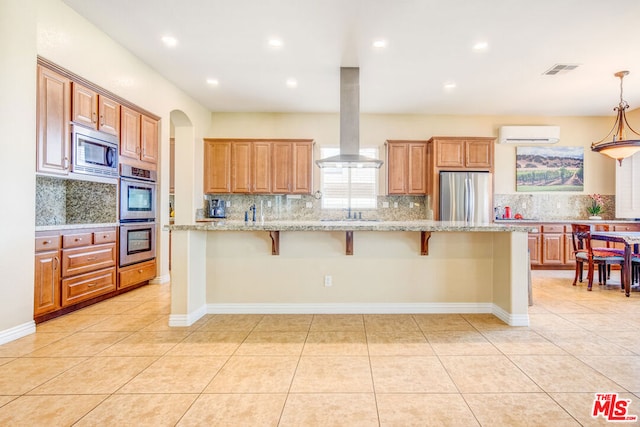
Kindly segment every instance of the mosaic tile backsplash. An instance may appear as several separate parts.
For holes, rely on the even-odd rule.
[[[82,224],[113,223],[117,221],[117,185],[76,180],[70,180],[52,177],[38,176],[36,180],[36,226],[67,224]]]
[[[310,195],[294,196],[274,195],[226,195],[207,195],[207,201],[203,201],[203,208],[196,210],[196,219],[204,218],[209,199],[221,199],[231,204],[226,209],[226,218],[234,220],[244,220],[244,214],[252,204],[256,204],[258,221],[260,217],[260,207],[262,201],[262,210],[265,220],[310,220],[347,218],[347,210],[332,210],[322,209],[322,201]],[[586,209],[591,203],[590,195],[553,194],[497,194],[493,196],[496,210],[501,216],[505,206],[509,206],[513,215],[520,213],[525,219],[538,220],[586,220],[589,215]],[[433,219],[433,215],[429,208],[430,196],[378,196],[377,209],[355,209],[354,212],[362,212],[362,219],[391,220],[401,220]],[[615,219],[615,195],[603,195],[603,211],[600,216],[604,219]]]

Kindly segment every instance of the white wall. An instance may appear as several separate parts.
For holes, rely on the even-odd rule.
[[[568,146],[583,146],[585,150],[585,193],[615,194],[615,161],[590,150],[590,144],[604,137],[612,125],[615,117],[539,117],[517,116],[446,116],[361,114],[360,147],[380,147],[381,156],[384,152],[384,142],[388,139],[427,139],[433,136],[497,136],[499,127],[505,125],[557,125],[561,127],[561,140],[557,145]],[[212,113],[212,126],[207,132],[207,137],[218,138],[234,137],[243,138],[257,137],[264,138],[313,138],[316,142],[316,159],[319,152],[319,146],[339,146],[339,114],[292,114],[270,113],[261,114],[231,113]],[[495,144],[495,194],[515,194],[515,146]],[[380,193],[384,194],[384,165],[380,177]],[[319,186],[319,169],[315,167],[314,186]]]
[[[0,280],[0,330],[9,334],[17,328],[29,334],[29,328],[33,329],[34,235],[35,227],[35,156],[36,40],[35,0],[2,0],[0,4],[0,56],[2,64],[0,68],[0,126],[2,133],[0,140],[0,185],[2,197],[0,212],[0,271],[2,276]]]

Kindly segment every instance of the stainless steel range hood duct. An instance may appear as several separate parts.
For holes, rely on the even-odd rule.
[[[359,101],[359,68],[351,67],[342,67],[340,70],[340,153],[339,155],[317,160],[316,164],[321,168],[329,167],[334,168],[380,168],[383,163],[381,160],[371,158],[359,155],[359,118],[360,112]]]

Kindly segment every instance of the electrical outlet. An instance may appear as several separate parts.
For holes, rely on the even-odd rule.
[[[414,203],[412,202],[410,202],[409,205],[410,208],[413,208],[414,207]]]
[[[231,201],[226,201],[226,207],[231,207]]]
[[[522,202],[521,207],[521,209],[524,209],[522,210],[526,209],[526,202]]]
[[[312,202],[306,202],[306,208],[312,208],[313,206]]]
[[[325,275],[324,278],[324,286],[327,287],[331,287],[332,285],[332,276],[330,275]]]
[[[389,208],[389,202],[382,202],[382,207],[385,208]]]
[[[267,207],[270,208],[272,207],[272,203],[269,199],[269,201],[267,201]]]
[[[394,208],[398,208],[398,202],[394,202]]]

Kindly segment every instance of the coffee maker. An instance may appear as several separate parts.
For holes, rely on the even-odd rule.
[[[209,202],[209,218],[226,218],[225,211],[225,204],[224,200],[218,199],[211,199]]]

